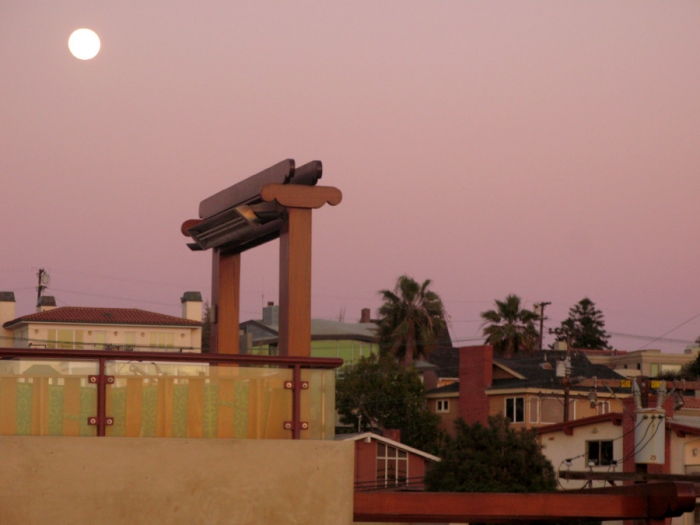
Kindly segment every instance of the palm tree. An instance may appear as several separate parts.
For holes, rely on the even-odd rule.
[[[514,353],[523,352],[530,353],[537,345],[539,335],[534,322],[539,319],[538,315],[528,309],[521,309],[521,299],[517,295],[511,294],[506,297],[505,301],[496,300],[496,309],[482,312],[481,316],[484,321],[483,335],[486,336],[486,343],[493,346],[497,353],[506,357],[512,357]]]
[[[446,313],[440,297],[434,292],[428,289],[431,281],[426,279],[421,285],[410,277],[403,275],[398,279],[394,290],[384,290],[380,291],[384,303],[379,309],[380,322],[379,326],[380,348],[382,354],[394,354],[404,366],[411,366],[414,357],[427,356],[437,343],[439,335],[446,330]]]

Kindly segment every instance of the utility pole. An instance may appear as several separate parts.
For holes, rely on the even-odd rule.
[[[42,268],[37,273],[38,280],[37,293],[37,307],[39,306],[44,288],[46,290],[49,279],[47,272]]]
[[[543,301],[534,305],[535,307],[535,313],[539,315],[540,320],[539,341],[539,347],[540,351],[543,351],[543,333],[544,311],[546,306],[551,304],[551,302],[547,302]]]

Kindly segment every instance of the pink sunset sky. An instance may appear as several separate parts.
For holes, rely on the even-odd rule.
[[[62,1],[4,0],[0,5],[0,215],[1,222],[0,289],[16,292],[18,316],[34,311],[37,269],[47,268],[58,305],[135,307],[179,316],[181,293],[195,289],[210,297],[211,253],[191,253],[178,229],[184,220],[195,217],[202,199],[285,158],[324,161],[323,184],[339,187],[345,196],[338,208],[326,207],[314,213],[312,315],[318,318],[357,320],[363,307],[379,307],[378,290],[392,287],[400,274],[432,280],[451,317],[451,334],[457,346],[479,342],[480,313],[511,292],[521,296],[526,306],[549,300],[547,327],[557,327],[573,304],[588,295],[603,312],[616,349],[658,348],[679,353],[700,334],[700,2],[418,2],[404,1],[308,2]],[[241,320],[260,317],[262,302],[277,301],[278,242],[243,254]],[[97,31],[103,46],[96,58],[84,62],[70,55],[66,41],[81,26]]]

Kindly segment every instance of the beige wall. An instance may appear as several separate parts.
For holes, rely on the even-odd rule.
[[[18,329],[22,334],[16,338],[14,347],[27,347],[30,342],[34,346],[46,344],[49,330],[69,330],[74,331],[79,330],[83,331],[83,342],[88,349],[92,349],[96,341],[96,334],[100,332],[104,333],[106,338],[106,344],[121,346],[126,345],[126,332],[135,333],[135,346],[150,346],[150,333],[172,334],[173,348],[193,348],[201,351],[201,327],[170,327],[127,325],[93,325],[67,324],[29,323],[27,328]]]
[[[352,522],[354,442],[251,440],[213,440],[112,438],[11,437],[0,437],[0,479],[4,488],[0,491],[0,521],[3,525],[66,524],[74,525],[79,523],[141,525],[158,523],[178,525],[221,524],[319,524],[348,525]]]
[[[563,390],[545,392],[533,390],[514,390],[506,393],[496,392],[489,395],[489,407],[491,415],[505,414],[505,399],[513,397],[525,397],[525,420],[521,423],[514,423],[515,428],[534,428],[563,421],[542,421],[542,399],[557,399],[563,403]],[[586,392],[572,391],[571,396],[570,420],[580,419],[598,415],[598,408],[591,408]],[[609,402],[610,412],[622,412],[622,407],[618,400],[608,395],[599,392],[597,402]],[[538,408],[537,414],[531,413],[532,403],[536,403]]]

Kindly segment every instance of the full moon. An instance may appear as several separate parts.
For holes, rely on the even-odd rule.
[[[98,53],[100,49],[100,40],[98,36],[93,30],[82,28],[74,31],[69,38],[68,45],[70,52],[77,58],[83,60],[88,60],[94,58]]]

